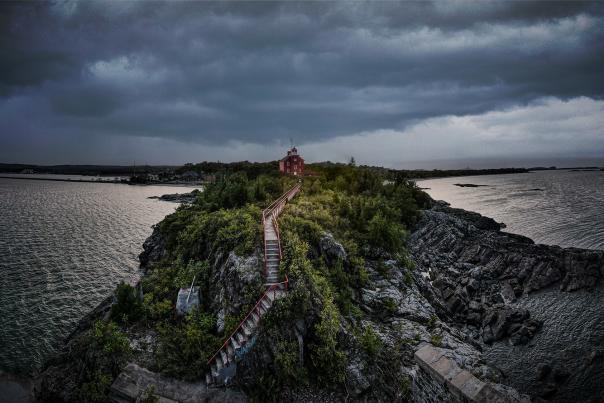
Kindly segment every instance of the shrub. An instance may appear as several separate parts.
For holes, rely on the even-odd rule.
[[[397,312],[398,308],[398,306],[396,302],[393,298],[387,297],[382,302],[387,315],[391,316]]]
[[[194,310],[186,318],[184,322],[172,324],[162,323],[158,325],[159,339],[159,345],[155,355],[155,364],[160,371],[168,375],[178,377],[187,380],[194,380],[200,378],[207,370],[207,360],[217,349],[221,343],[221,339],[212,333],[216,318],[209,314]]]
[[[127,284],[122,281],[117,287],[116,292],[115,290],[116,303],[111,306],[111,315],[112,319],[119,323],[128,323],[136,321],[142,317],[143,309],[141,301],[135,288]]]
[[[111,375],[100,371],[95,371],[93,377],[89,381],[82,383],[77,392],[78,399],[83,402],[94,403],[104,403],[108,401],[108,396],[112,380]]]
[[[429,319],[428,321],[427,328],[430,329],[434,329],[436,325],[438,318],[435,314],[432,314]]]
[[[431,334],[431,342],[434,346],[439,347],[442,345],[442,341],[443,337],[442,335],[433,334],[432,336]]]
[[[144,393],[138,401],[137,403],[155,403],[159,402],[159,398],[160,397],[155,394],[155,385],[151,385],[146,389]]]
[[[360,341],[361,345],[366,352],[371,356],[376,356],[380,352],[383,347],[383,342],[375,332],[370,326],[366,326],[363,332],[360,337]]]

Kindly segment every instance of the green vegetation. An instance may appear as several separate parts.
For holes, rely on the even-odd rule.
[[[442,345],[442,339],[443,339],[442,335],[434,334],[430,336],[432,337],[431,338],[430,341],[433,345],[437,347],[441,347]]]
[[[364,330],[360,337],[360,342],[365,351],[371,356],[375,356],[381,351],[383,347],[383,343],[379,337],[371,327],[367,326]]]
[[[275,368],[263,368],[255,377],[257,384],[248,393],[261,400],[283,387],[314,382],[331,387],[341,387],[345,380],[348,347],[342,343],[342,328],[356,328],[358,345],[373,359],[391,365],[395,374],[397,351],[386,353],[380,336],[369,326],[350,325],[365,315],[357,304],[360,289],[369,281],[369,271],[374,270],[385,278],[392,275],[392,270],[404,270],[405,281],[411,284],[413,266],[405,247],[407,230],[418,220],[420,209],[428,202],[425,193],[399,175],[388,181],[378,172],[350,165],[311,166],[316,176],[305,179],[302,192],[289,206],[279,222],[284,256],[280,268],[290,281],[290,292],[275,304],[263,318],[259,340],[270,340]],[[105,335],[97,343],[112,341],[102,357],[112,357],[100,366],[101,373],[89,372],[81,389],[83,400],[101,401],[111,381],[129,356],[127,341],[118,326],[149,329],[158,334],[158,343],[153,353],[151,369],[180,379],[197,380],[208,370],[206,362],[262,294],[263,284],[249,284],[240,291],[243,301],[237,312],[225,315],[223,330],[217,331],[218,308],[211,305],[213,297],[222,291],[216,287],[215,271],[232,251],[242,257],[262,250],[261,211],[296,182],[293,178],[277,176],[275,165],[242,163],[228,167],[207,163],[185,168],[221,174],[197,196],[195,203],[180,207],[161,222],[159,228],[167,246],[164,256],[142,279],[142,302],[132,287],[121,283],[116,290],[117,303],[112,309],[112,321],[95,330],[95,334]],[[173,310],[179,288],[189,286],[194,277],[202,296],[201,307],[185,317],[177,317]],[[345,257],[326,256],[318,245],[328,231],[345,249]],[[303,363],[298,353],[298,340],[291,324],[301,320],[305,326]],[[398,309],[395,300],[384,299],[384,313],[390,315]],[[402,381],[385,375],[385,381],[397,386]],[[153,399],[153,390],[144,398]],[[117,350],[122,351],[119,357],[112,355]]]
[[[124,324],[140,319],[143,313],[143,307],[136,290],[128,284],[121,282],[118,286],[115,292],[116,298],[116,304],[113,305],[111,309],[111,316],[116,322]]]
[[[80,371],[77,375],[79,387],[78,396],[81,401],[92,402],[105,402],[111,384],[131,355],[131,350],[128,340],[115,323],[99,321],[78,341],[71,353],[76,358]]]

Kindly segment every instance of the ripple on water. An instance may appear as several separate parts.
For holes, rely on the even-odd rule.
[[[506,231],[528,236],[537,243],[550,244],[566,247],[575,247],[597,249],[604,249],[604,172],[539,171],[526,174],[494,175],[468,177],[464,178],[464,182],[488,185],[487,187],[461,188],[453,185],[458,182],[460,178],[446,178],[417,181],[418,185],[426,190],[434,199],[447,201],[454,207],[478,212],[506,224]],[[544,189],[541,191],[527,191],[531,189]]]
[[[67,336],[79,319],[106,297],[120,280],[131,278],[138,266],[137,256],[152,226],[176,208],[176,204],[148,199],[148,196],[190,191],[190,188],[154,186],[143,187],[106,184],[13,180],[0,178],[0,295],[0,369],[12,372],[28,372],[37,370],[48,355],[55,351],[61,339]]]

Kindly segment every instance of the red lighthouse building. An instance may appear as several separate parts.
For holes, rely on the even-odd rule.
[[[304,159],[298,154],[297,149],[298,148],[294,147],[287,151],[287,155],[279,161],[279,169],[282,174],[286,174],[298,176],[302,176],[304,173]]]

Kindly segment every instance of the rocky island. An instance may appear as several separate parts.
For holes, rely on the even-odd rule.
[[[533,244],[529,238],[500,231],[502,226],[489,218],[432,201],[424,192],[402,177],[386,183],[378,173],[355,167],[317,166],[315,176],[305,179],[300,193],[288,203],[279,220],[283,256],[279,265],[280,275],[288,279],[288,291],[268,308],[256,328],[250,328],[247,342],[221,362],[231,372],[220,378],[224,383],[207,382],[209,373],[218,369],[209,360],[248,313],[265,290],[262,238],[263,209],[296,183],[291,177],[235,173],[210,185],[189,204],[182,206],[155,227],[140,256],[142,277],[137,285],[120,284],[115,293],[83,320],[66,343],[61,355],[48,362],[38,380],[37,397],[43,401],[241,401],[478,401],[522,402],[556,399],[568,378],[558,364],[535,366],[536,387],[520,389],[496,363],[485,359],[485,353],[492,345],[515,347],[530,346],[535,336],[545,331],[543,321],[517,302],[524,297],[547,290],[563,294],[600,288],[604,270],[604,252]],[[174,310],[179,291],[193,285],[199,288],[199,306],[182,317]],[[592,352],[595,366],[599,352]],[[599,396],[596,389],[585,395]]]

